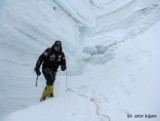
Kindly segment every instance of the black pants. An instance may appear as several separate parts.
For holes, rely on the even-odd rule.
[[[53,85],[55,80],[56,74],[56,72],[52,72],[48,70],[45,70],[45,68],[42,72],[46,80],[46,85],[48,86]]]

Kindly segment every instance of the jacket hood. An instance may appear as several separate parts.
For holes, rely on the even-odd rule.
[[[60,52],[62,52],[62,48],[61,41],[58,40],[56,41],[55,42],[51,48],[51,51]],[[58,46],[60,47],[60,50],[58,51],[56,51],[55,47]]]

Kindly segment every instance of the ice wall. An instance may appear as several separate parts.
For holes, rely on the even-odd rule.
[[[63,50],[66,55],[68,67],[69,74],[75,74],[81,72],[80,67],[77,63],[78,56],[82,48],[78,45],[82,42],[79,38],[80,34],[80,28],[82,27],[87,28],[91,28],[94,24],[94,18],[88,2],[83,0],[83,1],[79,0],[75,1],[72,0],[64,2],[64,1],[40,0],[33,1],[17,0],[11,1],[13,0],[6,0],[0,2],[0,7],[1,5],[0,12],[0,35],[1,50],[0,55],[0,59],[1,63],[4,67],[9,64],[13,65],[13,63],[30,66],[30,68],[34,68],[34,65],[39,55],[39,54],[43,52],[45,48],[52,46],[55,40],[61,40],[63,44]],[[0,69],[0,73],[1,72],[9,71],[5,69]],[[75,67],[76,69],[78,72],[75,71]]]
[[[48,0],[9,0],[1,0],[0,3],[0,83],[0,119],[7,114],[16,110],[24,108],[32,104],[38,100],[41,95],[42,89],[45,84],[45,80],[43,76],[40,76],[38,86],[36,89],[34,88],[36,75],[33,71],[36,62],[39,56],[45,49],[49,47],[53,44],[55,40],[61,40],[63,45],[63,50],[65,53],[67,60],[67,67],[68,75],[73,75],[80,74],[82,67],[78,60],[80,56],[82,44],[80,38],[81,28],[90,29],[94,23],[91,9],[88,2],[84,0],[68,1],[67,2],[61,1]],[[74,5],[79,4],[76,6]],[[60,74],[60,72],[57,73]]]
[[[147,29],[156,23],[160,20],[160,0],[90,0],[91,6],[92,4],[92,8],[95,12],[96,18],[96,26],[90,34],[84,39],[86,48],[85,46],[83,53],[88,54],[84,56],[85,60],[89,61],[90,63],[95,64],[105,63],[113,59],[115,55],[115,51],[117,47],[122,45],[125,41],[131,40],[139,35],[144,33]],[[101,46],[100,50],[101,49],[106,51],[103,54],[98,52],[99,48],[97,48],[97,46]],[[104,61],[99,61],[102,60]]]

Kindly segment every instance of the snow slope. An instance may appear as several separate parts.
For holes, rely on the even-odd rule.
[[[25,109],[14,113],[10,115],[5,119],[6,121],[45,120],[49,121],[54,119],[68,121],[76,120],[80,121],[85,120],[101,121],[108,120],[116,121],[118,120],[129,121],[127,114],[154,114],[158,116],[150,120],[158,121],[160,112],[158,108],[159,102],[158,88],[159,82],[159,48],[158,33],[160,25],[156,24],[160,19],[159,0],[155,0],[151,1],[147,0],[123,0],[88,0],[90,1],[80,0],[75,1],[71,0],[66,2],[59,0],[52,1],[50,0],[24,1],[17,1],[5,0],[0,2],[0,49],[0,77],[1,81],[0,90],[0,118],[16,110]],[[66,92],[66,72],[58,72],[57,78],[55,84],[55,98],[42,103],[37,104],[45,84],[43,76],[39,77],[38,87],[34,88],[36,75],[32,73],[39,54],[47,47],[51,46],[56,39],[62,40],[65,53],[67,58],[68,86],[83,95],[78,95],[69,90]],[[138,118],[135,120],[142,120],[146,121],[146,118]]]
[[[156,116],[151,118],[150,119],[152,121],[159,121],[160,119],[159,117],[160,111],[158,106],[160,101],[159,94],[160,89],[158,87],[160,83],[159,81],[160,77],[159,73],[160,69],[159,70],[160,65],[158,62],[160,61],[159,42],[159,36],[158,31],[160,27],[160,23],[158,23],[143,34],[136,38],[127,42],[123,43],[117,50],[116,56],[112,62],[106,63],[102,65],[93,66],[88,64],[83,75],[75,77],[69,76],[67,80],[69,88],[71,88],[77,92],[77,94],[71,91],[70,90],[66,91],[66,86],[64,81],[65,76],[59,76],[55,85],[60,86],[57,91],[56,97],[52,99],[46,101],[32,106],[24,110],[13,113],[7,117],[5,121],[41,121],[45,120],[50,121],[57,120],[64,121],[82,121],[86,120],[93,121],[104,121],[109,120],[114,121],[121,120],[126,121],[130,120],[127,116],[127,114],[137,115],[140,114],[145,116],[142,118],[137,118],[131,117],[137,121],[143,121],[150,120],[147,116],[151,114]],[[98,106],[100,115],[96,115],[96,105]]]

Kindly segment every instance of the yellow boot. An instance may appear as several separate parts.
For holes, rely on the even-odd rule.
[[[49,93],[48,89],[49,89],[47,85],[44,89],[42,96],[40,100],[40,101],[44,101],[49,95]]]
[[[44,101],[47,97],[54,97],[53,93],[54,89],[54,86],[52,85],[48,85],[50,86],[46,86],[43,92],[43,94],[40,100],[40,101]]]
[[[54,87],[55,86],[52,85],[48,86],[49,90],[48,88],[49,92],[49,97],[54,97],[53,92],[54,94]]]
[[[50,87],[46,86],[43,92],[43,96],[48,97],[49,95],[49,88]]]

